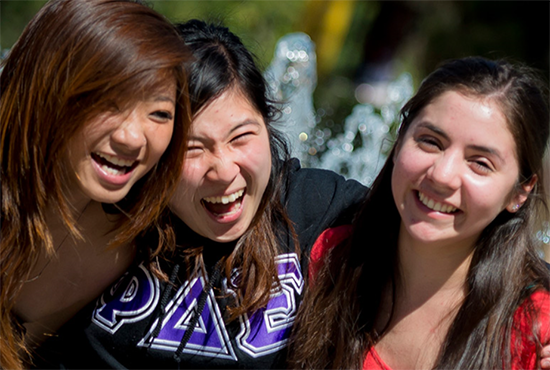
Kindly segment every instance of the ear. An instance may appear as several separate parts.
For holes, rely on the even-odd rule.
[[[538,179],[537,175],[533,175],[529,182],[522,185],[522,189],[515,194],[510,201],[506,207],[506,210],[511,213],[514,213],[518,211],[527,199],[530,193],[534,187]]]

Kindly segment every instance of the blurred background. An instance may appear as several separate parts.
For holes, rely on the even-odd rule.
[[[359,153],[359,148],[366,146],[364,133],[370,122],[383,122],[390,137],[395,130],[398,119],[396,113],[404,101],[416,88],[424,76],[445,59],[474,55],[492,58],[508,58],[521,61],[539,69],[548,81],[550,73],[550,1],[288,1],[186,1],[173,0],[169,1],[145,1],[153,8],[175,22],[196,18],[222,23],[242,38],[243,42],[256,56],[263,70],[274,66],[275,49],[279,39],[290,33],[302,32],[309,35],[312,49],[309,61],[315,73],[301,71],[286,59],[285,72],[288,76],[303,74],[310,79],[307,95],[300,100],[284,93],[278,97],[295,101],[295,105],[287,108],[288,114],[293,109],[306,106],[311,111],[297,117],[294,110],[290,116],[303,118],[312,122],[298,129],[296,136],[300,135],[298,155],[305,165],[328,167],[351,177],[353,164],[347,158]],[[27,23],[46,1],[0,0],[0,48],[5,51],[12,46]],[[400,81],[398,104],[389,105],[379,98],[384,95],[378,87],[391,86],[396,80]],[[547,221],[539,236],[546,249],[547,260],[550,260],[550,229]],[[334,166],[325,164],[334,156],[337,150],[341,162]],[[294,87],[305,89],[300,83],[296,78]],[[364,121],[365,114],[378,120]],[[360,179],[367,184],[371,177]],[[359,121],[349,118],[360,115]]]
[[[354,105],[354,86],[366,81],[395,78],[402,70],[411,73],[415,84],[444,59],[473,55],[480,55],[492,58],[507,57],[521,60],[541,69],[548,75],[549,65],[550,4],[546,1],[288,1],[281,0],[265,1],[171,1],[146,1],[155,9],[173,21],[182,21],[193,18],[198,18],[221,22],[233,30],[256,55],[264,67],[271,61],[277,40],[287,33],[300,31],[308,34],[316,45],[318,76],[315,103],[345,108],[344,100],[349,100],[348,104]],[[0,5],[0,44],[3,49],[10,48],[32,16],[38,11],[45,1],[19,0],[1,0]]]

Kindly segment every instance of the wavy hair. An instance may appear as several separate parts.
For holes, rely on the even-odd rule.
[[[151,92],[175,80],[178,93],[172,141],[156,166],[137,183],[119,206],[120,232],[111,243],[113,247],[129,242],[145,229],[156,228],[160,232],[159,248],[174,238],[170,230],[161,228],[158,219],[178,181],[184,153],[184,138],[189,120],[189,106],[185,71],[182,65],[190,56],[183,47],[175,47],[181,40],[174,27],[163,17],[148,7],[134,1],[84,0],[52,0],[43,6],[27,26],[3,63],[0,82],[1,167],[2,209],[0,264],[1,270],[0,363],[3,368],[22,368],[21,356],[25,351],[25,346],[12,312],[13,305],[25,278],[41,253],[55,254],[45,214],[52,211],[60,217],[72,237],[81,238],[79,228],[72,214],[66,189],[71,169],[64,165],[69,142],[87,122],[115,106],[123,110],[146,98]]]
[[[477,56],[446,62],[423,81],[417,93],[402,109],[402,123],[396,143],[354,223],[352,236],[330,254],[300,308],[291,345],[290,366],[297,368],[361,368],[367,351],[385,331],[376,333],[374,326],[375,320],[380,311],[384,289],[389,284],[394,287],[399,280],[397,240],[401,220],[393,199],[391,188],[392,159],[396,149],[414,119],[424,107],[445,92],[456,91],[467,96],[490,98],[500,106],[515,140],[520,173],[517,183],[517,190],[536,175],[538,180],[521,209],[514,214],[504,210],[486,227],[476,244],[465,284],[467,293],[448,331],[435,363],[436,369],[485,369],[510,368],[511,356],[510,347],[513,316],[519,305],[537,289],[549,290],[550,284],[547,269],[538,254],[532,226],[538,217],[548,219],[548,210],[543,185],[543,158],[549,135],[548,85],[530,68],[501,60],[491,61]],[[371,247],[365,249],[366,241]]]

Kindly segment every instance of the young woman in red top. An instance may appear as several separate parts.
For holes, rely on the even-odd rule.
[[[550,343],[550,273],[537,253],[533,226],[542,219],[549,219],[543,186],[543,158],[549,135],[549,118],[547,88],[530,69],[501,61],[491,61],[481,58],[466,58],[446,63],[425,79],[416,94],[402,109],[403,122],[393,151],[373,186],[352,228],[341,227],[325,233],[318,242],[324,255],[314,267],[313,281],[297,319],[290,361],[292,366],[305,368],[424,369],[530,369],[539,367],[542,347]]]

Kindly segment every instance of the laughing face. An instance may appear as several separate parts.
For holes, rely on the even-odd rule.
[[[392,188],[394,199],[402,220],[400,237],[413,241],[446,245],[450,243],[472,247],[485,227],[503,210],[515,212],[514,206],[525,202],[526,194],[514,190],[519,176],[519,167],[515,152],[516,146],[512,135],[508,128],[505,117],[496,102],[492,100],[465,96],[457,92],[449,91],[441,95],[423,109],[413,121],[404,136],[394,157],[394,169],[392,175]]]
[[[68,154],[68,161],[74,172],[74,183],[72,195],[76,197],[86,198],[105,203],[114,203],[119,201],[127,195],[133,185],[157,163],[169,144],[172,136],[174,122],[176,89],[173,83],[153,94],[147,101],[141,101],[130,109],[119,113],[107,112],[98,115],[85,125],[69,143]]]
[[[214,241],[221,242],[234,241],[243,235],[250,225],[258,209],[269,180],[271,171],[271,153],[267,128],[262,116],[237,89],[229,89],[201,110],[192,123],[189,135],[188,147],[180,183],[177,190],[170,203],[171,210],[195,232]]]

